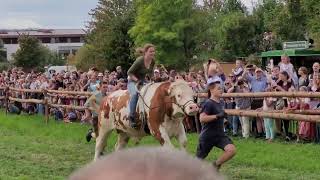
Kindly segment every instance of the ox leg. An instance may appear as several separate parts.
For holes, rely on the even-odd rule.
[[[122,132],[118,134],[118,139],[115,147],[115,151],[121,150],[121,149],[125,148],[128,143],[129,139],[129,136],[125,133]]]
[[[94,161],[98,160],[105,147],[106,143],[106,139],[108,138],[112,131],[112,129],[105,126],[102,126],[99,132],[99,135],[96,140],[95,154]]]
[[[159,128],[161,136],[164,142],[163,145],[165,147],[175,148],[174,147],[171,142],[170,138],[166,129],[162,126],[159,127],[161,128]]]
[[[182,150],[185,150],[187,143],[187,138],[183,123],[181,123],[179,124],[178,133],[177,140],[178,140],[180,147]]]

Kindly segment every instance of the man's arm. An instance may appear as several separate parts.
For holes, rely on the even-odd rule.
[[[208,115],[204,112],[200,114],[200,121],[201,123],[205,123],[213,121],[217,119],[217,116],[215,115]]]

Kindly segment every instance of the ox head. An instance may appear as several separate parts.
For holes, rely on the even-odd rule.
[[[187,115],[192,116],[196,115],[199,110],[199,109],[198,105],[194,102],[194,92],[190,86],[183,80],[176,80],[175,82],[171,83],[171,85],[169,91],[169,95],[173,98],[175,103],[173,103],[179,107],[173,111],[175,111],[174,114],[178,113],[182,113]]]

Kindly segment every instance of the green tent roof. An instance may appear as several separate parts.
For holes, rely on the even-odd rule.
[[[289,56],[320,56],[320,51],[310,50],[305,50],[307,49],[302,50],[296,49],[289,49],[285,50],[276,50],[264,52],[262,52],[260,57],[274,57],[281,56],[286,53]]]

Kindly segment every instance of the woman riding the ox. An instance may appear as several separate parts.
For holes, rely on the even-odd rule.
[[[146,75],[150,74],[151,75],[153,71],[155,54],[155,46],[151,44],[147,44],[142,48],[138,49],[138,53],[142,54],[141,55],[141,56],[137,58],[133,64],[129,69],[127,73],[128,75],[128,85],[127,85],[130,96],[129,107],[129,118],[130,126],[136,129],[137,125],[135,118],[136,108],[139,96],[138,95],[137,89],[137,85],[142,85]]]

